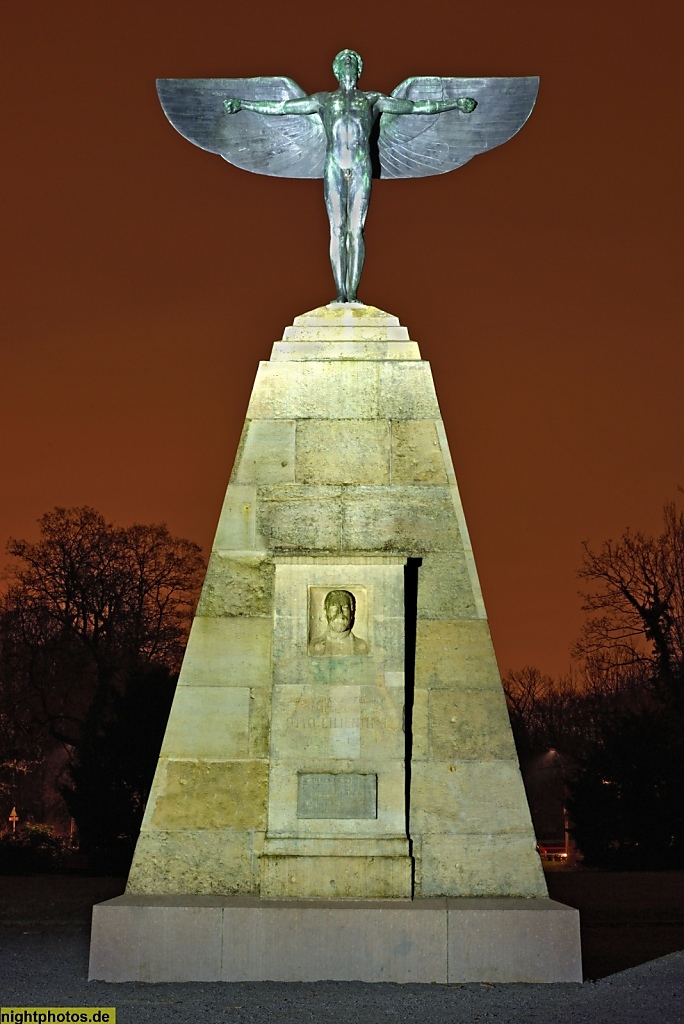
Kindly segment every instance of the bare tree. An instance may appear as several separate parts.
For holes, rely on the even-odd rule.
[[[648,670],[661,687],[669,690],[680,685],[684,663],[684,515],[672,502],[664,506],[662,533],[655,538],[626,530],[617,542],[608,539],[596,553],[585,544],[585,558],[579,576],[592,584],[591,590],[584,594],[584,610],[590,614],[574,653],[602,667],[604,676],[622,668],[636,672]]]
[[[126,528],[113,526],[92,508],[56,508],[40,519],[40,541],[10,540],[7,551],[18,560],[9,572],[8,586],[0,607],[0,685],[7,701],[13,693],[16,712],[25,719],[27,714],[49,727],[56,739],[72,744],[77,737],[99,688],[120,687],[126,676],[142,665],[163,665],[172,672],[178,670],[205,566],[198,545],[172,536],[165,525],[136,525]]]

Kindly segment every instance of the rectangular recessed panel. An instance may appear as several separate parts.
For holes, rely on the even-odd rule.
[[[377,774],[357,774],[303,773],[298,775],[297,818],[377,819]]]

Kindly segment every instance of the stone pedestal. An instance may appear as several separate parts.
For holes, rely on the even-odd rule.
[[[429,919],[413,911],[426,899],[435,922],[449,917],[433,900],[476,897],[512,900],[534,921],[554,922],[538,856],[468,535],[429,367],[397,319],[371,306],[328,306],[298,317],[258,371],[124,899],[97,907],[92,956],[102,965],[107,920],[137,920],[153,913],[148,898],[181,894],[181,902],[167,907],[176,922],[192,896],[215,894],[217,913],[234,917],[241,905],[224,902],[228,896],[260,898],[249,912],[259,950],[269,945],[266,922],[305,912],[307,904],[267,904],[263,900],[385,900],[408,930]]]
[[[89,979],[113,982],[256,981],[317,981],[324,980],[411,983],[524,982],[582,982],[578,911],[547,899],[459,899],[340,901],[314,900],[270,901],[255,897],[165,896],[123,896],[94,907]]]

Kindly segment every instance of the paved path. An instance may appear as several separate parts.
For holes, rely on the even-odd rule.
[[[116,1006],[118,1024],[192,1024],[196,1021],[206,1024],[373,1024],[609,1024],[684,1024],[684,952],[674,953],[636,968],[582,985],[402,985],[323,982],[312,984],[257,983],[113,984],[86,981],[89,935],[82,926],[20,930],[17,926],[0,929],[0,1006]]]

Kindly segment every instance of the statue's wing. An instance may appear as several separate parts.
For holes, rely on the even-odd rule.
[[[539,77],[495,78],[460,78],[414,77],[406,80],[392,92],[393,97],[415,101],[450,99],[469,97],[477,101],[476,109],[469,114],[454,110],[432,115],[402,115],[382,114],[380,118],[378,146],[381,178],[417,177],[445,173],[464,164],[476,155],[506,142],[521,128],[529,116],[535,103],[539,84]]]
[[[227,161],[245,170],[267,175],[298,178],[314,178],[323,176],[326,142],[323,124],[319,114],[297,115],[265,115],[245,110],[230,114],[225,111],[223,101],[230,98],[246,100],[282,100],[300,98],[307,94],[293,81],[285,77],[262,77],[247,79],[157,79],[157,90],[162,107],[171,124],[187,139],[203,149],[219,154]]]

